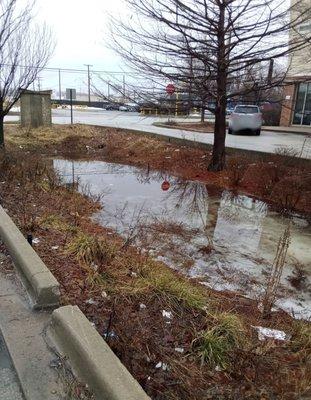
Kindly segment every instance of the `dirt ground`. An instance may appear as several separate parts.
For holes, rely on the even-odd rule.
[[[246,192],[268,201],[283,212],[298,210],[306,214],[310,213],[310,165],[295,158],[278,155],[252,157],[230,154],[227,160],[228,168],[220,174],[207,172],[207,162],[210,155],[200,149],[192,149],[141,136],[124,134],[121,130],[80,126],[63,126],[34,130],[22,130],[16,126],[6,128],[6,151],[0,154],[0,204],[5,207],[23,232],[37,238],[34,248],[61,284],[62,304],[77,304],[129,370],[153,399],[227,400],[232,399],[310,399],[311,371],[310,367],[311,333],[310,324],[294,320],[285,312],[272,312],[270,318],[264,319],[256,301],[252,301],[231,293],[213,291],[178,274],[139,249],[132,246],[114,232],[93,222],[91,216],[100,206],[95,200],[77,192],[74,188],[64,186],[52,168],[51,157],[63,157],[74,159],[98,159],[169,172],[187,179],[200,180],[216,187],[224,187]],[[287,340],[259,340],[255,326],[262,326],[284,330],[288,335]]]

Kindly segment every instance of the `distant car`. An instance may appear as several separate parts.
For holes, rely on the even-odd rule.
[[[121,105],[120,107],[119,105],[119,111],[130,111],[130,108],[129,107],[125,105]]]
[[[260,135],[261,131],[262,123],[262,115],[258,106],[254,105],[237,105],[234,109],[230,117],[229,124],[229,129],[228,134],[234,134],[240,132],[251,132],[256,135]]]
[[[117,110],[119,109],[119,105],[117,104],[107,104],[106,106],[105,104],[103,108],[108,111]]]

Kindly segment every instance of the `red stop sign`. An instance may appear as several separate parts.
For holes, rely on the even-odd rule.
[[[165,180],[162,184],[161,187],[162,190],[165,191],[169,190],[170,186],[170,183],[169,182]]]
[[[175,90],[175,88],[174,84],[171,83],[167,85],[166,88],[166,92],[170,95],[174,94]]]

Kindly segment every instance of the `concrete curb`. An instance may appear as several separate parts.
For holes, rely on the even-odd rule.
[[[6,246],[9,253],[18,271],[30,297],[33,308],[37,309],[50,307],[58,305],[60,296],[59,286],[58,282],[37,254],[28,243],[20,231],[2,207],[0,205],[0,236]]]
[[[82,381],[87,384],[94,393],[97,400],[151,400],[132,376],[115,355],[107,344],[95,329],[77,306],[65,306],[55,310],[52,314],[52,320],[48,332],[49,337],[54,343],[58,351],[63,355],[67,357],[73,370]]]
[[[271,126],[262,126],[262,130],[267,131],[284,134],[294,134],[307,136],[311,136],[311,133],[310,128],[306,127],[306,129],[302,128],[303,129],[299,129],[283,127],[275,126],[277,127]]]

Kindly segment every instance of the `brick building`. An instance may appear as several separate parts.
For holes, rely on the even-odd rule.
[[[282,126],[301,125],[311,126],[311,42],[310,46],[306,47],[291,54],[289,68],[287,76],[287,81],[288,83],[284,90],[284,95],[282,105],[282,109],[280,125]],[[298,34],[311,38],[311,15],[309,19],[305,19],[298,27]],[[306,0],[305,5],[306,9],[311,11],[310,2],[311,0]],[[290,39],[295,37],[297,33],[293,32],[290,35]],[[291,18],[295,18],[295,13],[293,10]],[[296,1],[292,0],[292,5]]]

